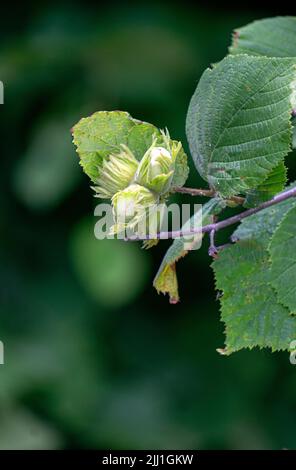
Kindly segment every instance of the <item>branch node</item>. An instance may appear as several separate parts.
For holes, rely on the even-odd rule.
[[[209,232],[210,239],[210,246],[208,252],[211,257],[216,258],[218,254],[219,249],[215,245],[215,229],[214,229]]]

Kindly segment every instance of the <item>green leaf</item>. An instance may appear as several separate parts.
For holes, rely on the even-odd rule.
[[[223,292],[221,299],[221,319],[225,323],[226,343],[226,349],[222,352],[229,354],[242,348],[269,347],[273,350],[289,350],[291,341],[296,339],[296,317],[291,316],[289,310],[278,301],[276,293],[270,283],[272,276],[268,247],[273,234],[279,224],[291,207],[295,206],[295,201],[289,200],[272,207],[244,220],[232,237],[240,241],[221,252],[218,259],[213,264],[217,289]]]
[[[246,26],[239,28],[234,31],[232,44],[229,50],[230,54],[240,54],[259,55],[273,57],[296,57],[296,18],[287,16],[285,17],[278,17],[258,20]]]
[[[81,119],[73,128],[73,141],[76,146],[84,172],[89,176],[95,184],[99,178],[101,165],[104,159],[108,158],[111,153],[119,153],[122,148],[122,144],[128,146],[136,158],[140,161],[146,151],[152,144],[153,137],[157,137],[160,146],[163,142],[163,138],[159,129],[149,123],[142,122],[131,117],[127,112],[117,111],[99,111],[89,117]],[[187,156],[182,148],[176,160],[176,167],[173,182],[174,186],[183,186],[188,176]]]
[[[296,208],[294,203],[294,205],[285,216],[281,223],[273,235],[270,246],[270,250],[272,265],[271,264],[272,278],[271,283],[277,292],[278,300],[294,314],[296,313],[296,285],[295,281],[296,277],[296,236],[295,232],[296,222]]]
[[[161,137],[160,131],[153,125],[149,123],[142,122],[134,120],[135,124],[133,128],[129,132],[127,145],[138,160],[140,160],[151,145],[153,137],[156,136]]]
[[[95,113],[89,117],[81,119],[73,128],[73,142],[77,147],[77,151],[81,159],[80,163],[85,173],[95,182],[99,176],[99,170],[103,159],[107,157],[110,153],[118,153],[120,150],[120,145],[123,144],[127,145],[129,132],[135,125],[133,120],[128,113],[119,111],[107,112],[103,111]]]
[[[191,100],[188,112],[186,128],[191,153],[197,169],[201,175],[221,196],[226,197],[245,192],[262,184],[269,174],[287,154],[291,149],[292,130],[290,121],[293,95],[292,82],[296,79],[295,59],[252,57],[244,55],[226,57],[212,69],[206,69]]]
[[[258,213],[247,218],[240,224],[231,237],[233,241],[241,240],[260,239],[261,242],[268,244],[272,236],[286,214],[296,203],[296,201],[293,197],[278,204],[263,210]],[[294,187],[296,183],[293,183],[284,189],[288,189]]]
[[[175,303],[179,302],[178,284],[176,272],[176,262],[181,258],[185,256],[189,251],[194,249],[201,241],[203,234],[197,234],[191,237],[185,237],[176,238],[168,250],[162,262],[153,282],[153,284],[158,293],[169,294],[170,299],[170,303]],[[189,230],[201,216],[202,225],[206,225],[213,222],[213,217],[221,211],[225,206],[225,202],[217,198],[213,198],[204,205],[202,207],[202,213],[198,211],[183,225],[182,230]]]
[[[270,199],[279,192],[284,189],[286,183],[287,177],[287,170],[283,161],[281,161],[270,173],[264,182],[255,189],[249,190],[246,194],[246,199],[244,205],[246,207],[254,207]]]
[[[221,319],[225,323],[226,343],[226,352],[229,354],[242,348],[269,347],[273,350],[289,349],[291,341],[296,338],[296,318],[289,315],[289,311],[282,304],[278,303],[275,291],[269,284],[269,261],[267,249],[259,243],[249,240],[240,242],[236,245],[224,251],[214,265],[217,289],[222,290],[224,294],[221,301]]]

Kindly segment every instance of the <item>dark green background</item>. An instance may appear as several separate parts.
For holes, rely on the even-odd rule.
[[[169,129],[172,136],[186,144],[184,125],[188,103],[203,69],[226,54],[232,30],[254,19],[278,13],[268,10],[209,7],[198,3],[124,2],[103,4],[65,1],[46,4],[27,2],[18,8],[12,5],[1,12],[0,77],[5,87],[5,103],[1,108],[1,198],[0,293],[1,297],[0,338],[5,344],[5,365],[0,365],[0,448],[30,448],[34,449],[91,448],[132,449],[295,448],[296,367],[290,364],[288,353],[272,354],[268,351],[244,351],[227,358],[219,355],[215,349],[224,345],[223,326],[219,320],[219,304],[216,300],[206,240],[202,249],[192,253],[178,264],[181,304],[169,306],[168,299],[157,295],[152,286],[152,280],[169,243],[164,241],[155,250],[143,251],[138,244],[115,241],[96,241],[93,236],[95,200],[87,177],[82,174],[71,140],[70,127],[80,118],[98,110],[126,109],[135,117]],[[192,165],[188,185],[202,185]]]

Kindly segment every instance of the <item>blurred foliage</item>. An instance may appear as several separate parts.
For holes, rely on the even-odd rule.
[[[57,204],[72,190],[76,187],[77,180],[80,175],[79,169],[77,165],[73,165],[75,153],[71,144],[67,130],[73,121],[69,119],[64,122],[59,122],[58,117],[56,119],[48,122],[37,128],[26,153],[17,163],[13,176],[13,186],[16,193],[19,198],[23,203],[31,208],[47,209]]]
[[[119,307],[130,303],[139,295],[145,284],[149,283],[149,278],[147,270],[150,261],[147,252],[140,251],[134,243],[127,243],[123,241],[106,239],[98,241],[94,236],[93,221],[89,219],[89,223],[83,220],[76,228],[72,236],[71,245],[71,251],[74,268],[82,284],[90,295],[100,303],[107,307]]]
[[[202,248],[179,263],[182,303],[172,307],[153,291],[152,280],[169,243],[165,242],[145,253],[138,244],[94,240],[93,231],[96,220],[92,215],[96,202],[88,186],[88,178],[81,173],[71,140],[70,127],[82,117],[103,109],[125,109],[136,117],[169,129],[172,135],[186,145],[184,127],[188,103],[203,69],[226,54],[232,29],[257,18],[272,15],[273,11],[215,10],[185,2],[126,2],[105,4],[63,1],[47,3],[25,2],[16,15],[14,6],[6,6],[2,13],[0,77],[5,87],[5,103],[1,108],[2,195],[1,200],[0,294],[1,298],[0,337],[5,346],[5,365],[0,365],[0,448],[194,448],[295,448],[295,371],[286,354],[273,355],[262,351],[243,352],[229,358],[219,356],[214,348],[223,346],[223,335],[205,241]],[[193,170],[187,185],[203,184]]]

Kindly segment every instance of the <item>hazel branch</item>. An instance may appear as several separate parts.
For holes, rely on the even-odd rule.
[[[152,235],[148,235],[141,237],[133,237],[129,239],[135,241],[137,240],[162,239],[177,238],[191,235],[199,233],[207,233],[209,232],[213,234],[222,229],[227,227],[238,223],[244,219],[253,215],[265,209],[273,206],[293,197],[296,197],[296,187],[285,191],[273,197],[272,199],[265,202],[254,208],[252,208],[233,216],[218,222],[212,223],[196,229],[171,231],[172,232],[160,232],[157,234]]]
[[[187,194],[192,196],[211,197],[215,197],[216,195],[215,191],[210,189],[201,189],[182,187],[175,187],[174,189],[173,187],[173,192],[184,194]],[[244,203],[245,199],[242,197],[237,196],[233,196],[228,200],[236,204],[241,205]]]

